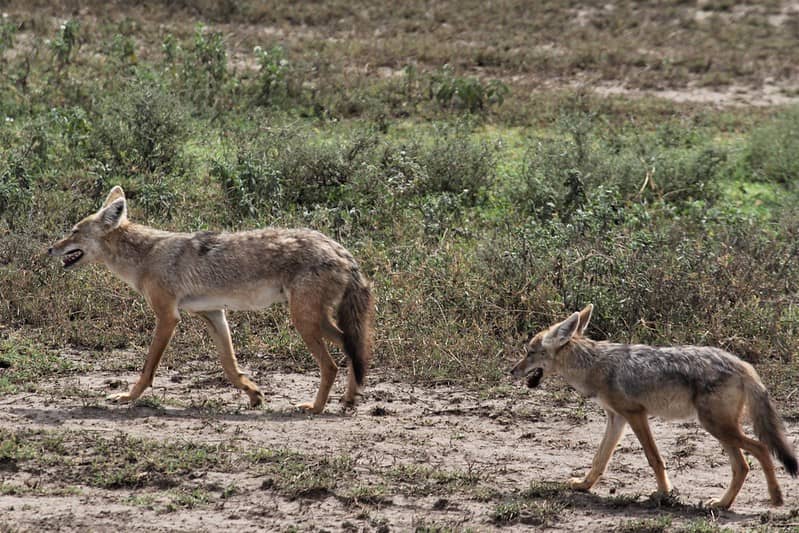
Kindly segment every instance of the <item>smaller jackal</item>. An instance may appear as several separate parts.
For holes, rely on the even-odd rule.
[[[532,337],[525,347],[526,355],[510,370],[514,377],[530,376],[532,387],[546,374],[559,374],[581,394],[598,402],[607,413],[606,430],[589,472],[582,478],[571,479],[568,485],[577,490],[589,490],[603,474],[628,423],[633,429],[655,474],[659,493],[669,493],[672,487],[648,424],[648,416],[653,415],[669,419],[697,417],[702,426],[720,441],[731,462],[732,478],[729,488],[720,500],[712,499],[705,503],[709,506],[727,509],[732,505],[749,471],[749,466],[741,450],[746,450],[758,459],[764,471],[772,504],[782,505],[783,497],[775,475],[771,454],[777,457],[791,476],[797,477],[797,460],[792,446],[787,439],[782,421],[757,373],[751,365],[719,348],[694,346],[658,347],[594,341],[584,336],[594,307],[590,304],[582,310]],[[744,407],[748,409],[758,440],[749,438],[743,433],[740,425]]]
[[[343,347],[351,366],[344,400],[347,405],[354,405],[372,356],[372,328],[374,305],[370,286],[352,255],[339,243],[314,230],[270,228],[232,233],[220,232],[176,233],[157,230],[130,222],[127,217],[127,204],[123,189],[116,185],[110,192],[100,210],[77,223],[69,234],[51,247],[48,254],[62,257],[65,270],[93,263],[102,263],[144,297],[156,315],[156,328],[141,376],[128,392],[110,395],[109,400],[123,402],[135,401],[153,382],[155,371],[179,321],[181,309],[195,313],[203,319],[216,344],[224,371],[233,384],[247,393],[252,407],[262,404],[263,395],[258,386],[239,370],[226,317],[226,310],[256,310],[280,301],[287,303],[293,323],[321,368],[321,383],[314,401],[297,406],[319,414],[324,408],[337,373],[337,366],[327,349],[325,339]]]

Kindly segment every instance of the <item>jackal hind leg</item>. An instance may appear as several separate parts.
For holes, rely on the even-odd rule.
[[[306,345],[319,365],[321,377],[319,388],[313,403],[309,402],[298,404],[298,408],[317,414],[321,413],[324,409],[337,374],[338,368],[327,348],[324,341],[324,337],[335,336],[335,330],[331,329],[332,324],[326,314],[322,311],[323,307],[319,304],[318,299],[305,295],[293,294],[290,303],[290,310],[292,321]]]
[[[749,438],[743,433],[739,424],[741,406],[736,414],[731,415],[717,409],[716,412],[698,412],[699,421],[708,432],[719,440],[730,458],[733,475],[729,488],[720,500],[712,499],[708,501],[706,505],[725,509],[731,506],[741,487],[750,469],[740,450],[745,450],[752,454],[760,463],[765,475],[772,505],[778,506],[783,504],[783,496],[775,475],[775,470],[773,461],[766,445],[754,439]]]
[[[343,348],[344,340],[343,332],[332,318],[329,313],[325,313],[322,319],[322,335],[328,340]],[[344,403],[345,409],[353,407],[360,392],[359,387],[355,378],[355,374],[350,363],[350,369],[348,373],[348,383],[346,392],[340,397],[340,402]]]
[[[603,474],[622,436],[627,423],[624,417],[613,411],[606,410],[607,418],[606,429],[598,450],[593,460],[591,468],[584,478],[573,478],[569,480],[568,484],[572,489],[589,491]]]
[[[670,494],[672,487],[667,475],[664,462],[659,452],[651,432],[645,412],[637,412],[626,415],[627,420],[637,437],[643,448],[646,457],[655,474],[658,490],[662,494]]]
[[[246,392],[249,398],[251,407],[258,407],[263,403],[264,395],[256,384],[240,371],[234,351],[230,332],[224,310],[202,311],[198,314],[206,324],[211,335],[217,347],[220,361],[227,377],[234,386]]]

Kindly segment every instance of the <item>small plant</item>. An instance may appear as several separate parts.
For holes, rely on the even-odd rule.
[[[126,176],[152,175],[167,176],[179,172],[185,162],[181,155],[181,147],[188,134],[186,117],[178,100],[160,85],[152,82],[134,82],[120,95],[108,98],[101,103],[96,114],[92,119],[93,125],[90,142],[90,154],[99,160],[115,174]]]
[[[51,376],[68,373],[74,369],[74,365],[55,354],[31,342],[22,341],[14,338],[0,340],[0,360],[3,364],[4,369],[0,373],[0,396],[15,392],[21,388],[35,389],[37,383]]]
[[[504,524],[515,523],[521,515],[522,509],[522,505],[518,501],[499,503],[492,512],[490,516],[495,523]]]
[[[227,94],[226,88],[229,78],[227,52],[222,33],[209,31],[202,24],[198,24],[195,29],[192,45],[184,49],[172,35],[167,36],[162,43],[162,47],[168,72],[175,77],[177,90],[191,101],[201,113],[214,108],[226,101]]]
[[[80,21],[71,19],[61,24],[55,38],[50,41],[50,47],[53,54],[56,70],[58,74],[72,62],[73,56],[79,46],[78,35],[80,27]]]
[[[169,492],[170,496],[170,500],[165,507],[165,512],[174,512],[183,509],[191,509],[208,503],[211,499],[209,493],[200,488],[196,488],[191,490],[180,490],[176,489]]]
[[[9,17],[7,13],[3,13],[0,17],[0,72],[2,72],[5,61],[3,57],[6,50],[13,48],[15,41],[15,36],[18,30],[18,25]]]
[[[136,52],[136,43],[132,36],[117,33],[114,36],[111,45],[111,51],[112,57],[122,65],[133,65],[137,64],[138,60]]]
[[[259,68],[255,89],[255,102],[260,105],[270,105],[285,97],[287,92],[287,74],[290,64],[286,57],[284,49],[280,46],[275,46],[268,50],[256,45],[254,52]]]
[[[763,181],[771,181],[786,185],[794,185],[799,177],[799,160],[796,156],[799,151],[799,107],[793,107],[752,132],[749,139],[749,149],[748,160],[753,178]]]
[[[486,191],[493,183],[496,176],[496,147],[488,143],[472,140],[468,131],[468,123],[459,122],[453,126],[438,129],[433,144],[420,155],[420,162],[424,169],[423,180],[417,183],[417,191],[422,194],[431,193],[451,193],[458,196],[462,195],[469,206],[479,204],[485,197]]]
[[[616,531],[623,533],[657,533],[666,532],[671,529],[672,521],[671,517],[667,516],[663,516],[655,519],[646,519],[632,520],[620,523]]]
[[[501,105],[510,91],[506,85],[498,80],[491,80],[485,83],[476,78],[455,76],[450,66],[446,64],[440,71],[431,76],[429,89],[431,98],[435,100],[442,108],[464,109],[472,113],[482,112],[492,105]]]

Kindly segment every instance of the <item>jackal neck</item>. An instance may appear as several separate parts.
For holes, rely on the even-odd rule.
[[[592,367],[595,363],[597,352],[596,342],[586,338],[578,337],[573,339],[565,345],[557,352],[556,357],[557,364],[561,367],[583,369]]]
[[[106,253],[103,261],[111,271],[134,288],[139,289],[139,278],[142,273],[142,266],[155,245],[170,233],[131,223],[126,223],[105,235],[103,241]]]

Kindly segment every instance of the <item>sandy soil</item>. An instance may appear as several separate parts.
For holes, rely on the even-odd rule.
[[[66,489],[43,468],[0,469],[3,486],[37,487],[36,493],[0,495],[0,530],[39,531],[93,530],[208,531],[233,528],[239,531],[280,530],[410,530],[424,526],[489,530],[504,527],[492,518],[499,506],[518,498],[531,482],[562,481],[586,471],[605,427],[602,412],[553,379],[531,392],[519,386],[474,392],[451,386],[420,388],[374,376],[356,413],[343,414],[337,402],[329,405],[326,414],[313,416],[295,411],[293,404],[310,398],[318,382],[315,375],[271,374],[258,377],[270,397],[263,410],[246,410],[246,396],[231,388],[215,373],[176,374],[165,371],[157,377],[156,388],[146,394],[158,399],[130,407],[109,405],[102,399],[116,379],[131,381],[137,376],[90,373],[55,381],[38,391],[5,396],[0,403],[0,427],[9,430],[45,429],[69,435],[95,433],[112,437],[119,434],[160,441],[230,443],[243,447],[288,449],[320,457],[351,456],[358,484],[386,487],[379,501],[356,502],[344,497],[353,488],[339,485],[334,490],[292,499],[282,496],[267,479],[247,471],[196,471],[181,482],[182,486],[238,487],[235,494],[191,508],[167,511],[160,505],[154,488],[105,490],[79,482]],[[722,526],[738,529],[757,525],[769,510],[783,514],[799,505],[799,487],[780,469],[778,474],[788,505],[778,512],[768,505],[765,481],[756,463],[732,511],[715,515],[697,506],[708,497],[721,495],[729,479],[729,467],[720,445],[693,422],[653,422],[653,430],[680,498],[678,503],[660,507],[645,496],[654,490],[654,478],[636,439],[628,430],[605,477],[590,495],[567,492],[541,503],[541,508],[557,503],[544,524],[556,531],[611,530],[633,520],[669,518],[673,527],[708,518]],[[386,472],[400,465],[421,465],[435,469],[476,473],[482,492],[453,486],[434,494],[385,479]],[[150,492],[156,500],[148,505],[134,504],[135,497]],[[791,440],[799,438],[799,426],[788,424]],[[338,389],[343,391],[344,377],[340,376]],[[212,401],[216,409],[201,408]]]

